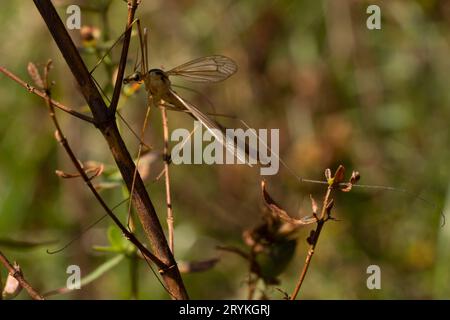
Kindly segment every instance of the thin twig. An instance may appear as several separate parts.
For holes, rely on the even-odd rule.
[[[16,82],[20,85],[25,88],[30,92],[40,97],[45,99],[46,93],[30,85],[8,70],[0,65],[0,72],[1,72]],[[64,105],[59,102],[52,99],[51,104],[59,109],[72,115],[78,118],[93,124],[95,119],[87,115],[78,112]]]
[[[112,115],[115,115],[117,108],[122,86],[122,82],[124,75],[127,59],[128,51],[130,43],[131,34],[132,28],[131,28],[134,18],[135,12],[138,6],[138,0],[128,0],[128,14],[127,21],[121,55],[115,84],[112,98],[110,106],[110,111]]]
[[[295,300],[299,292],[307,272],[312,258],[321,232],[324,224],[327,220],[326,214],[329,202],[329,199],[331,195],[334,185],[329,185],[323,202],[320,217],[317,222],[317,226],[309,242],[310,244],[306,259],[301,273],[295,288],[291,296],[290,295],[290,300]]]
[[[169,145],[169,135],[167,115],[166,109],[162,106],[161,110],[163,130],[164,144],[164,148],[163,152],[164,160],[165,184],[166,194],[167,216],[167,220],[169,239],[169,247],[174,255],[174,221],[171,197],[169,167],[170,163],[169,148],[168,143]]]
[[[37,300],[45,300],[43,296],[36,291],[25,279],[21,273],[17,271],[14,267],[3,254],[0,250],[0,262],[6,267],[9,272],[20,284],[28,293],[32,299]]]
[[[240,249],[232,246],[219,245],[215,247],[217,248],[215,249],[219,250],[234,253],[243,258],[246,260],[251,260],[251,256],[247,253]]]
[[[247,300],[253,300],[255,294],[256,288],[257,283],[259,279],[258,276],[254,277],[253,276],[253,270],[254,261],[255,257],[253,251],[250,256],[249,270],[248,289]]]

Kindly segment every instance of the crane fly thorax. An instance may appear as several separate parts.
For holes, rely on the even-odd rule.
[[[159,69],[151,69],[147,74],[145,81],[146,86],[149,92],[158,100],[163,99],[169,94],[171,85],[170,81],[166,73]]]

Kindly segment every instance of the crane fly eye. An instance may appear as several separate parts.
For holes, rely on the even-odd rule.
[[[137,82],[141,81],[141,75],[139,73],[135,73],[133,74],[128,77],[124,78],[123,83],[126,84],[132,82]]]

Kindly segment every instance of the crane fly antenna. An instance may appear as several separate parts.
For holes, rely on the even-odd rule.
[[[134,23],[138,22],[139,20],[140,19],[135,19],[128,27],[116,40],[101,57],[94,66],[89,73],[92,75],[92,74],[109,54],[110,54],[112,50],[123,38],[125,34],[129,29],[133,27]]]
[[[140,46],[141,54],[142,72],[142,73],[146,74],[148,65],[145,57],[145,50],[146,52],[144,38],[141,31],[141,29],[142,31],[140,22],[138,19],[137,24],[138,31]]]
[[[142,140],[141,139],[138,134],[134,131],[130,125],[118,110],[117,113],[119,117],[124,123],[126,126],[132,133],[139,142],[140,143],[144,146],[150,150],[153,149],[152,147],[147,144]]]
[[[148,58],[148,34],[147,29],[145,26],[143,30],[144,42],[144,56],[143,56],[145,68],[145,74],[147,73],[149,69]]]

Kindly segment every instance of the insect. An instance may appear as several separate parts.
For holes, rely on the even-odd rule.
[[[169,247],[174,254],[173,225],[173,216],[171,198],[169,171],[170,160],[168,143],[169,137],[166,110],[186,112],[203,125],[219,143],[223,145],[229,152],[237,157],[241,163],[246,163],[251,166],[250,162],[246,162],[245,151],[236,144],[234,140],[226,138],[225,129],[219,124],[191,103],[181,97],[173,90],[170,77],[177,76],[193,82],[220,82],[232,76],[238,69],[236,63],[230,58],[220,55],[205,56],[185,63],[166,72],[160,69],[148,69],[147,32],[145,28],[141,31],[140,23],[137,19],[137,25],[139,37],[141,54],[141,66],[140,70],[123,79],[124,84],[133,83],[144,83],[148,99],[147,110],[142,128],[136,164],[130,194],[133,194],[135,182],[143,145],[143,139],[146,128],[151,107],[159,107],[161,110],[164,138],[164,171],[166,192],[167,218]],[[131,200],[128,209],[128,226],[132,226],[131,213]]]
[[[197,108],[196,106],[182,98],[172,89],[171,82],[169,77],[178,76],[193,82],[220,82],[232,76],[238,69],[234,61],[227,57],[220,55],[213,55],[196,59],[183,64],[166,72],[160,69],[152,69],[145,73],[140,72],[136,72],[123,80],[125,84],[133,82],[143,82],[150,99],[155,106],[160,106],[172,111],[187,111],[193,117],[202,123],[212,134],[217,140],[224,144],[226,148],[233,152],[234,148],[234,144],[224,138],[224,128],[219,124]],[[243,155],[238,152],[238,157]]]

